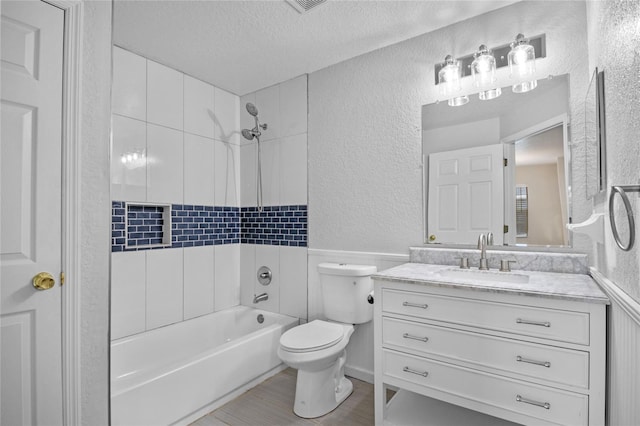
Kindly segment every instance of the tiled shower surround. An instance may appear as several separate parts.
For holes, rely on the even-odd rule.
[[[307,205],[275,206],[265,206],[261,212],[255,207],[232,207],[172,204],[171,209],[171,244],[163,245],[164,232],[163,207],[151,205],[128,205],[121,201],[112,201],[112,252],[133,251],[153,249],[191,247],[226,244],[250,244],[301,247],[307,247]]]

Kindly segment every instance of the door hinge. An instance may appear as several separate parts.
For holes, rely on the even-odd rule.
[[[503,233],[505,233],[505,234],[509,232],[509,226],[507,225],[503,225]]]
[[[62,272],[60,274],[60,286],[63,286],[65,282],[65,274],[66,273]]]
[[[507,158],[503,158],[503,163],[504,167],[507,167],[508,165],[508,160]]]

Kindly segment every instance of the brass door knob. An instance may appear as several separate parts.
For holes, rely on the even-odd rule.
[[[52,288],[55,284],[55,280],[53,276],[49,273],[45,272],[42,272],[33,277],[32,283],[34,287],[38,290],[47,290]]]

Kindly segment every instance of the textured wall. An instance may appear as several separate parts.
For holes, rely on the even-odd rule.
[[[547,57],[536,62],[539,76],[570,73],[570,104],[572,127],[572,142],[579,145],[583,139],[584,101],[588,80],[586,17],[585,3],[579,2],[553,2],[552,14],[548,2],[521,2],[352,59],[309,75],[309,248],[398,253],[407,253],[409,245],[422,244],[423,224],[421,151],[421,106],[435,101],[437,97],[434,86],[433,67],[436,62],[441,62],[446,54],[463,55],[473,52],[482,43],[492,46],[504,45],[520,32],[528,35],[547,34]],[[585,196],[584,157],[576,148],[573,163],[573,221],[583,221],[589,214],[592,208]],[[582,251],[591,250],[587,238],[577,237],[573,246]]]
[[[92,425],[107,425],[109,417],[109,266],[110,193],[109,158],[111,65],[111,1],[84,1],[81,90],[82,120],[81,140],[81,169],[78,177],[80,188],[80,202],[78,206],[81,222],[80,273],[81,337],[80,362],[82,399],[81,404],[81,424]]]
[[[606,150],[607,196],[611,185],[630,185],[640,183],[640,104],[638,100],[640,91],[640,1],[623,1],[621,2],[589,2],[589,60],[591,70],[595,67],[605,71]],[[605,243],[597,247],[598,269],[637,301],[640,301],[640,240],[627,253],[621,250],[615,245],[608,221],[605,225]],[[640,235],[640,197],[631,193],[630,198],[636,224],[636,233]],[[628,230],[623,212],[616,210],[617,226],[626,242]],[[597,210],[608,209],[608,198],[595,200]]]
[[[634,1],[588,2],[589,56],[590,68],[597,67],[605,71],[607,197],[611,185],[627,185],[639,183],[640,173],[640,104],[638,100],[640,87],[640,2]],[[608,374],[610,386],[608,400],[609,424],[614,425],[640,424],[640,408],[638,404],[640,388],[640,371],[638,367],[638,354],[640,350],[640,314],[637,306],[629,314],[620,303],[612,303],[609,321],[609,344],[610,362]],[[597,244],[597,269],[618,286],[636,302],[640,302],[640,242],[636,241],[635,246],[628,252],[624,252],[615,245],[608,221],[605,225],[605,244]],[[630,197],[636,223],[636,232],[640,232],[640,198],[634,193]],[[601,196],[595,199],[595,210],[606,211],[608,200]],[[616,214],[620,229],[625,229],[623,239],[627,237],[626,219],[619,210]]]

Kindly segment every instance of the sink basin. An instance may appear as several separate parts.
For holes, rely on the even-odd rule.
[[[440,275],[446,278],[455,279],[459,279],[490,282],[498,283],[501,282],[518,284],[519,283],[529,283],[529,276],[521,274],[506,272],[482,271],[478,270],[456,269],[448,269],[439,272]]]

